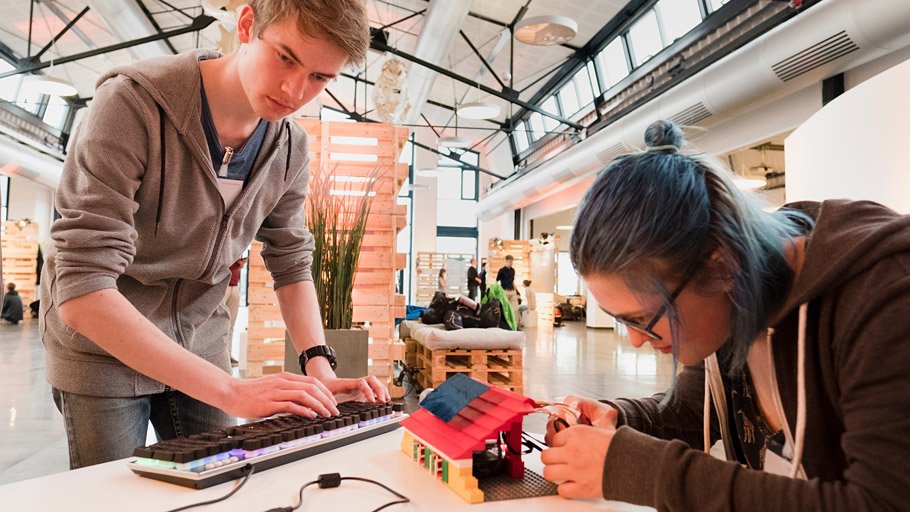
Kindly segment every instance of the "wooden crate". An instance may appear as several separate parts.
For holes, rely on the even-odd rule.
[[[2,251],[3,283],[14,282],[25,308],[37,298],[37,284],[38,228],[37,223],[32,223],[20,228],[18,221],[5,221],[0,228],[0,247]],[[5,288],[0,293],[0,297],[7,292]]]
[[[391,384],[393,360],[404,358],[404,347],[397,347],[394,320],[405,316],[405,297],[395,293],[397,270],[405,267],[408,255],[396,253],[397,235],[406,225],[406,206],[397,204],[397,194],[408,174],[408,166],[397,161],[408,136],[407,128],[371,123],[322,122],[315,120],[297,120],[308,133],[311,175],[323,166],[334,169],[335,176],[368,177],[377,164],[382,166],[381,174],[373,184],[374,197],[356,273],[353,297],[354,322],[363,322],[370,332],[369,358],[371,362],[368,372]],[[261,372],[267,372],[272,364],[283,364],[283,359],[258,361],[279,354],[278,345],[283,350],[284,340],[265,336],[273,334],[268,325],[281,321],[270,276],[261,265],[260,247],[257,243],[252,252],[257,257],[250,260],[250,297],[256,301],[250,303],[250,333],[248,347],[248,360],[263,366]],[[357,190],[364,186],[355,180],[344,182],[347,190]],[[351,160],[350,155],[366,155],[375,161],[365,162]],[[392,388],[393,395],[401,396],[404,390]]]
[[[409,361],[408,365],[418,369],[417,379],[420,386],[424,388],[436,388],[453,375],[461,373],[490,384],[509,389],[519,394],[523,393],[523,357],[521,349],[485,350],[481,349],[431,350],[413,339],[406,339],[406,361]]]

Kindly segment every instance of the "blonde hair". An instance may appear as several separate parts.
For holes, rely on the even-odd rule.
[[[347,54],[349,65],[357,65],[365,61],[370,42],[369,22],[363,0],[250,0],[248,3],[253,10],[255,17],[253,29],[254,36],[258,36],[265,28],[292,15],[296,18],[299,31],[307,37],[326,40],[335,44]]]

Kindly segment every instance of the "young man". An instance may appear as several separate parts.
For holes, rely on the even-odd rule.
[[[518,292],[515,287],[515,269],[512,267],[514,259],[512,255],[505,255],[505,265],[498,270],[496,280],[502,287],[505,293],[514,315],[518,320],[520,300]]]
[[[304,206],[309,176],[306,134],[287,117],[314,98],[346,64],[363,61],[370,41],[367,18],[362,1],[254,0],[240,10],[237,27],[240,49],[228,56],[201,50],[113,69],[100,78],[94,100],[78,130],[57,193],[57,207],[62,217],[52,227],[53,248],[48,255],[41,308],[48,377],[67,427],[72,468],[129,456],[134,447],[144,444],[149,419],[163,439],[224,427],[233,415],[248,419],[284,412],[308,416],[337,414],[334,393],[356,394],[365,400],[389,400],[388,390],[375,378],[337,379],[326,347],[310,269],[313,238],[306,229]],[[303,363],[306,377],[285,373],[245,381],[229,376],[228,313],[221,305],[231,275],[228,269],[255,238],[264,243],[262,255],[273,278],[284,321]]]
[[[2,308],[2,312],[0,312],[0,318],[13,324],[17,324],[23,320],[23,302],[16,289],[15,283],[11,282],[7,284],[7,292],[3,299]]]
[[[479,289],[481,281],[477,268],[477,262],[476,258],[471,258],[469,268],[467,274],[468,297],[473,300],[477,301],[480,299],[479,294]]]

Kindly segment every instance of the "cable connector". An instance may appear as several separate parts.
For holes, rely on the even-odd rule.
[[[318,486],[320,489],[331,488],[339,487],[342,479],[340,473],[329,473],[327,474],[322,474],[318,476]]]

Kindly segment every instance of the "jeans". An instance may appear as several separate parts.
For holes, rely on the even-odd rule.
[[[98,397],[74,394],[53,389],[53,398],[58,410],[63,414],[67,436],[71,470],[131,456],[136,447],[145,446],[148,424],[150,420],[160,441],[202,433],[225,427],[233,423],[232,418],[220,410],[177,391],[170,390],[157,394],[134,397]]]

